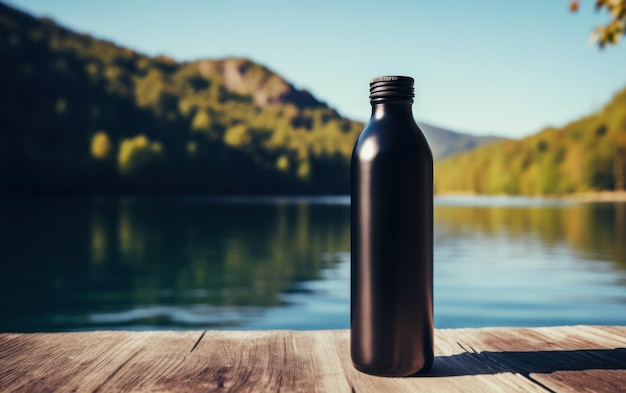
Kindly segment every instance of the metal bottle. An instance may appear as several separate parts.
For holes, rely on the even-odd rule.
[[[413,118],[412,107],[414,92],[414,78],[399,76],[374,77],[370,82],[371,118],[358,139],[353,151],[351,163],[351,354],[354,366],[360,371],[381,376],[406,376],[430,369],[433,359],[433,159],[427,140]]]

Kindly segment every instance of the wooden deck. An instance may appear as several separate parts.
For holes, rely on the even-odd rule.
[[[278,331],[98,332],[43,334],[0,334],[0,391],[23,392],[120,392],[128,391],[151,392],[205,392],[218,391],[247,392],[438,392],[448,391],[493,392],[597,391],[614,392],[626,391],[626,327],[577,326],[573,327],[529,328],[440,329],[436,331],[436,358],[432,372],[424,376],[408,378],[381,378],[362,374],[353,368],[350,360],[348,331]]]

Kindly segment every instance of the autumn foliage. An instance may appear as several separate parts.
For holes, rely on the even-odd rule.
[[[613,45],[617,44],[622,36],[626,33],[626,0],[595,0],[595,7],[596,11],[607,10],[610,16],[610,21],[604,25],[599,26],[594,29],[590,37],[590,41],[596,43],[601,48],[608,44]],[[578,0],[574,0],[570,2],[569,10],[576,13],[579,9],[580,5]]]

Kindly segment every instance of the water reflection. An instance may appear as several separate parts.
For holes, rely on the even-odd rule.
[[[91,199],[3,199],[0,204],[0,232],[2,273],[0,279],[0,331],[48,331],[86,329],[290,328],[295,329],[348,328],[349,318],[349,208],[347,199],[256,199],[216,200],[199,198]],[[518,199],[439,200],[435,210],[435,318],[437,327],[484,326],[528,326],[583,323],[602,324],[626,324],[626,204],[569,204]]]
[[[444,205],[436,207],[435,212],[438,236],[469,237],[478,235],[491,238],[505,237],[511,241],[536,238],[547,248],[561,246],[564,242],[575,252],[585,257],[612,261],[617,268],[626,270],[626,203],[573,204],[559,203],[546,206],[456,206]]]
[[[3,266],[10,271],[0,279],[2,299],[0,304],[4,317],[0,329],[29,331],[137,325],[182,327],[241,324],[263,313],[263,309],[286,304],[282,293],[299,291],[298,283],[318,279],[322,271],[337,264],[336,256],[349,250],[349,211],[346,206],[325,204],[249,203],[230,203],[151,198],[147,199],[53,200],[37,199],[5,202],[1,216],[8,218],[1,225],[5,241]]]
[[[440,205],[435,210],[435,259],[435,318],[437,327],[492,326],[538,326],[584,324],[626,324],[626,268],[624,236],[624,204],[569,204],[552,202],[548,204],[483,206]]]

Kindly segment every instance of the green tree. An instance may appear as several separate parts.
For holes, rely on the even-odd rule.
[[[91,155],[95,158],[99,160],[104,160],[109,158],[111,154],[113,146],[111,141],[108,135],[105,131],[98,131],[92,138],[90,149]]]
[[[209,115],[206,110],[199,110],[194,117],[191,125],[193,130],[200,131],[208,131],[211,127],[211,119]]]
[[[128,138],[123,140],[120,145],[118,157],[118,166],[121,173],[125,175],[130,175],[135,174],[143,169],[151,167],[162,158],[163,148],[161,143],[150,141],[145,135],[141,134],[132,138]]]
[[[616,133],[611,136],[611,140],[613,147],[613,166],[614,188],[616,190],[622,191],[625,189],[626,177],[626,135],[625,131],[620,133]]]
[[[248,129],[245,124],[238,124],[227,129],[227,130],[224,136],[224,142],[228,145],[234,147],[241,147],[246,145],[251,141],[250,135]]]
[[[277,159],[276,164],[277,169],[281,170],[286,172],[289,171],[290,165],[289,160],[287,156],[283,154]]]

